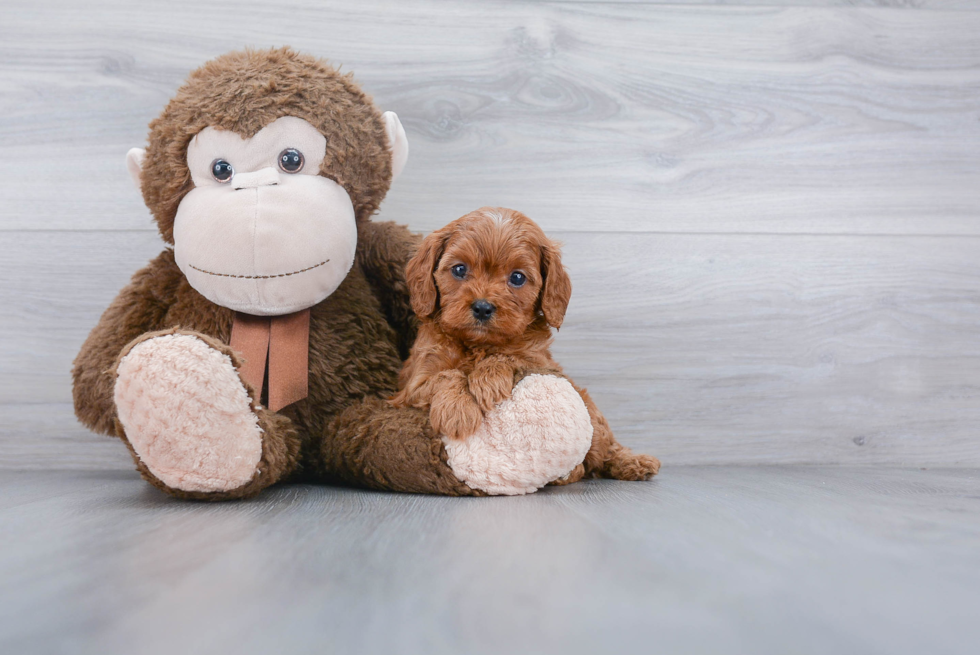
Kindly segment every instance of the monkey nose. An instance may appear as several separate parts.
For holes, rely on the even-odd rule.
[[[255,188],[261,186],[266,186],[277,185],[279,182],[279,172],[274,168],[268,167],[252,172],[235,173],[232,178],[231,182],[234,189],[238,190],[248,188]]]

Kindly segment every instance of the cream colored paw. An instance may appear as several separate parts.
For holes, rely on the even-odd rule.
[[[146,340],[136,345],[119,363],[114,393],[118,416],[134,451],[154,475],[170,487],[187,491],[228,491],[244,485],[253,478],[262,455],[262,438],[257,417],[250,407],[250,399],[230,358],[194,336],[183,334],[171,334]]]
[[[511,396],[487,414],[480,428],[465,440],[453,440],[443,437],[449,465],[460,480],[472,488],[496,495],[517,495],[531,493],[550,482],[569,474],[583,461],[591,445],[593,429],[586,407],[580,396],[566,379],[550,375],[528,375],[515,386]]]

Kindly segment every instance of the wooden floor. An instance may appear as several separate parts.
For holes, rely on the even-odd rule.
[[[2,472],[0,489],[0,653],[237,653],[773,653],[975,654],[980,638],[980,471],[821,467],[674,467],[650,483],[589,482],[518,498],[460,499],[398,495],[314,486],[283,486],[249,502],[207,505],[172,501],[128,472]]]

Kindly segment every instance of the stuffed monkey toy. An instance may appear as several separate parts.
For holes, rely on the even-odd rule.
[[[76,417],[94,431],[119,437],[128,447],[143,478],[167,493],[180,498],[216,500],[248,497],[281,480],[317,480],[395,491],[464,495],[527,492],[567,475],[581,462],[593,434],[583,402],[566,380],[540,374],[527,379],[550,379],[546,392],[514,394],[528,405],[502,416],[486,415],[501,434],[508,434],[508,417],[548,416],[561,444],[545,453],[546,467],[520,444],[507,444],[476,461],[466,453],[467,483],[459,479],[440,435],[433,433],[424,410],[394,407],[384,399],[396,392],[398,375],[417,331],[405,281],[405,267],[421,240],[402,226],[370,221],[407,158],[407,139],[396,114],[379,112],[352,79],[319,60],[285,48],[229,53],[194,71],[150,128],[147,148],[130,150],[126,162],[167,246],[117,295],[85,342],[72,368]]]

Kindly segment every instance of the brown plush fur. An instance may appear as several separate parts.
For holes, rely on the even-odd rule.
[[[418,337],[400,376],[400,391],[390,400],[394,406],[428,410],[433,429],[457,440],[472,434],[481,424],[484,414],[510,395],[516,378],[531,369],[544,369],[562,374],[550,351],[551,327],[560,327],[571,295],[571,282],[561,262],[558,244],[548,239],[537,224],[517,211],[501,208],[483,208],[466,215],[428,236],[408,265],[407,274],[414,309],[421,320]],[[592,446],[583,463],[565,482],[596,476],[628,480],[647,479],[659,471],[660,461],[647,455],[636,455],[616,441],[605,419],[585,390],[577,388],[589,411],[594,430]],[[479,320],[474,313],[474,302],[488,301],[495,309],[489,320]],[[512,284],[509,277],[517,270],[527,280],[521,285]],[[453,268],[462,266],[466,276],[454,275]]]
[[[142,188],[144,199],[154,216],[165,241],[173,245],[173,224],[178,204],[194,186],[186,163],[187,147],[191,139],[208,126],[232,131],[244,138],[250,138],[277,117],[291,116],[303,119],[317,127],[327,139],[326,154],[319,173],[343,186],[351,198],[358,221],[365,221],[378,209],[390,185],[391,165],[383,119],[368,97],[354,81],[351,74],[343,75],[324,62],[286,48],[268,50],[248,50],[226,54],[209,62],[192,73],[158,118],[151,122],[146,158],[142,171]]]
[[[335,293],[311,308],[309,397],[275,414],[252,406],[264,431],[261,470],[245,487],[222,493],[188,493],[168,487],[152,475],[133,453],[138,468],[151,483],[178,497],[216,500],[249,496],[282,479],[310,478],[336,480],[382,489],[461,495],[477,493],[453,477],[435,433],[418,410],[396,410],[378,399],[395,392],[398,372],[417,331],[409,300],[404,268],[420,240],[401,225],[369,222],[388,189],[391,176],[390,154],[381,115],[352,79],[320,61],[285,49],[234,53],[217,58],[192,74],[158,119],[152,122],[141,181],[144,199],[154,215],[164,240],[172,244],[173,219],[180,201],[193,186],[186,164],[186,148],[190,138],[207,126],[222,127],[247,138],[280,116],[298,116],[318,127],[327,139],[327,155],[320,173],[342,184],[350,196],[357,216],[358,244],[354,265]],[[175,264],[173,251],[167,249],[136,275],[111,304],[82,347],[73,367],[75,412],[81,422],[98,432],[126,437],[118,423],[113,398],[115,362],[136,342],[162,330],[193,334],[240,362],[227,346],[234,313],[212,303],[195,291]]]

